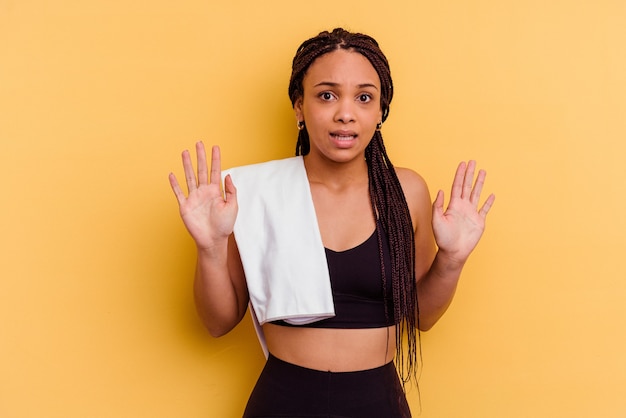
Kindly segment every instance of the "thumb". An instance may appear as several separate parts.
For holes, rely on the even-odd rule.
[[[433,203],[433,218],[441,217],[442,216],[444,212],[443,208],[444,200],[444,192],[441,190],[439,190],[435,199]]]
[[[224,183],[225,199],[227,203],[232,203],[236,204],[237,202],[237,192],[236,187],[235,187],[230,174],[229,174],[224,178]]]

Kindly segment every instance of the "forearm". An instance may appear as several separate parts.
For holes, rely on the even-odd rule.
[[[430,268],[427,272],[425,276],[418,281],[417,288],[419,311],[419,324],[420,330],[425,331],[429,330],[442,316],[448,308],[454,296],[464,263],[453,259],[440,250],[438,251]]]
[[[203,323],[213,337],[218,337],[224,335],[237,325],[245,314],[247,303],[247,293],[236,283],[237,275],[232,273],[228,258],[229,245],[225,244],[209,249],[198,249],[194,286],[194,296],[197,311]]]

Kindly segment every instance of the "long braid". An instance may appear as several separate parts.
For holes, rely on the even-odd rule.
[[[377,130],[370,144],[366,149],[366,157],[368,164],[370,191],[372,206],[376,208],[381,226],[387,233],[391,252],[392,296],[394,303],[393,317],[400,319],[396,329],[396,362],[404,384],[415,376],[418,367],[419,317],[414,269],[415,251],[414,235],[408,206],[394,168],[387,155],[381,135]],[[403,355],[404,343],[405,336],[408,352],[406,356]],[[383,239],[380,229],[378,232],[379,242]],[[379,251],[382,261],[382,247]]]
[[[415,239],[409,209],[395,170],[386,152],[381,132],[377,130],[365,151],[368,169],[370,198],[373,212],[378,219],[377,226],[381,269],[385,299],[392,297],[394,309],[393,316],[396,320],[396,362],[403,384],[417,376],[419,347],[419,313],[415,277]],[[367,35],[349,32],[339,28],[329,32],[322,32],[317,36],[306,41],[299,47],[293,61],[292,72],[289,88],[289,95],[293,106],[297,99],[303,97],[303,80],[308,68],[318,57],[338,49],[352,50],[360,53],[368,59],[378,74],[381,84],[381,106],[383,123],[387,118],[393,94],[393,86],[388,61],[375,40]],[[295,155],[307,155],[310,150],[310,142],[306,127],[299,132]],[[382,229],[386,233],[390,250],[391,266],[385,266],[382,248]],[[392,295],[387,295],[386,276],[385,271],[386,267],[391,269]],[[408,350],[405,356],[404,349],[405,336]],[[390,314],[385,305],[386,314],[388,319]]]

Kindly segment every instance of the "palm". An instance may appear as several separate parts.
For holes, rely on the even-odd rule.
[[[229,177],[225,182],[225,199],[221,187],[221,172],[219,148],[213,147],[210,177],[208,173],[204,146],[199,142],[196,148],[198,156],[198,174],[197,179],[193,169],[188,151],[183,152],[183,165],[189,194],[185,196],[174,175],[170,174],[170,183],[179,203],[180,214],[186,227],[199,247],[209,247],[226,238],[232,233],[237,213],[236,191]]]
[[[481,169],[474,184],[475,162],[470,160],[469,164],[461,163],[458,168],[454,179],[449,204],[444,212],[443,205],[443,192],[439,192],[433,206],[433,230],[438,247],[452,256],[459,261],[464,262],[476,246],[484,230],[486,216],[493,203],[495,198],[493,194],[488,197],[482,207],[478,209],[481,194],[486,174]]]

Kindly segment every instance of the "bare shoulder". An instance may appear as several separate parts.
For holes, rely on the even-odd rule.
[[[412,169],[401,167],[395,167],[396,173],[400,182],[408,204],[410,207],[413,200],[421,201],[425,199],[428,202],[430,202],[430,195],[427,184],[423,177]],[[417,201],[412,203],[418,203]]]
[[[417,230],[420,225],[430,225],[431,207],[431,198],[427,184],[423,177],[413,170],[408,168],[397,167],[395,169],[406,199],[413,222],[414,229]]]
[[[432,225],[432,204],[429,190],[423,177],[411,169],[398,167],[396,172],[404,193],[411,216],[415,233],[416,257],[415,265],[416,277],[421,278],[428,270],[434,258],[436,249]]]

